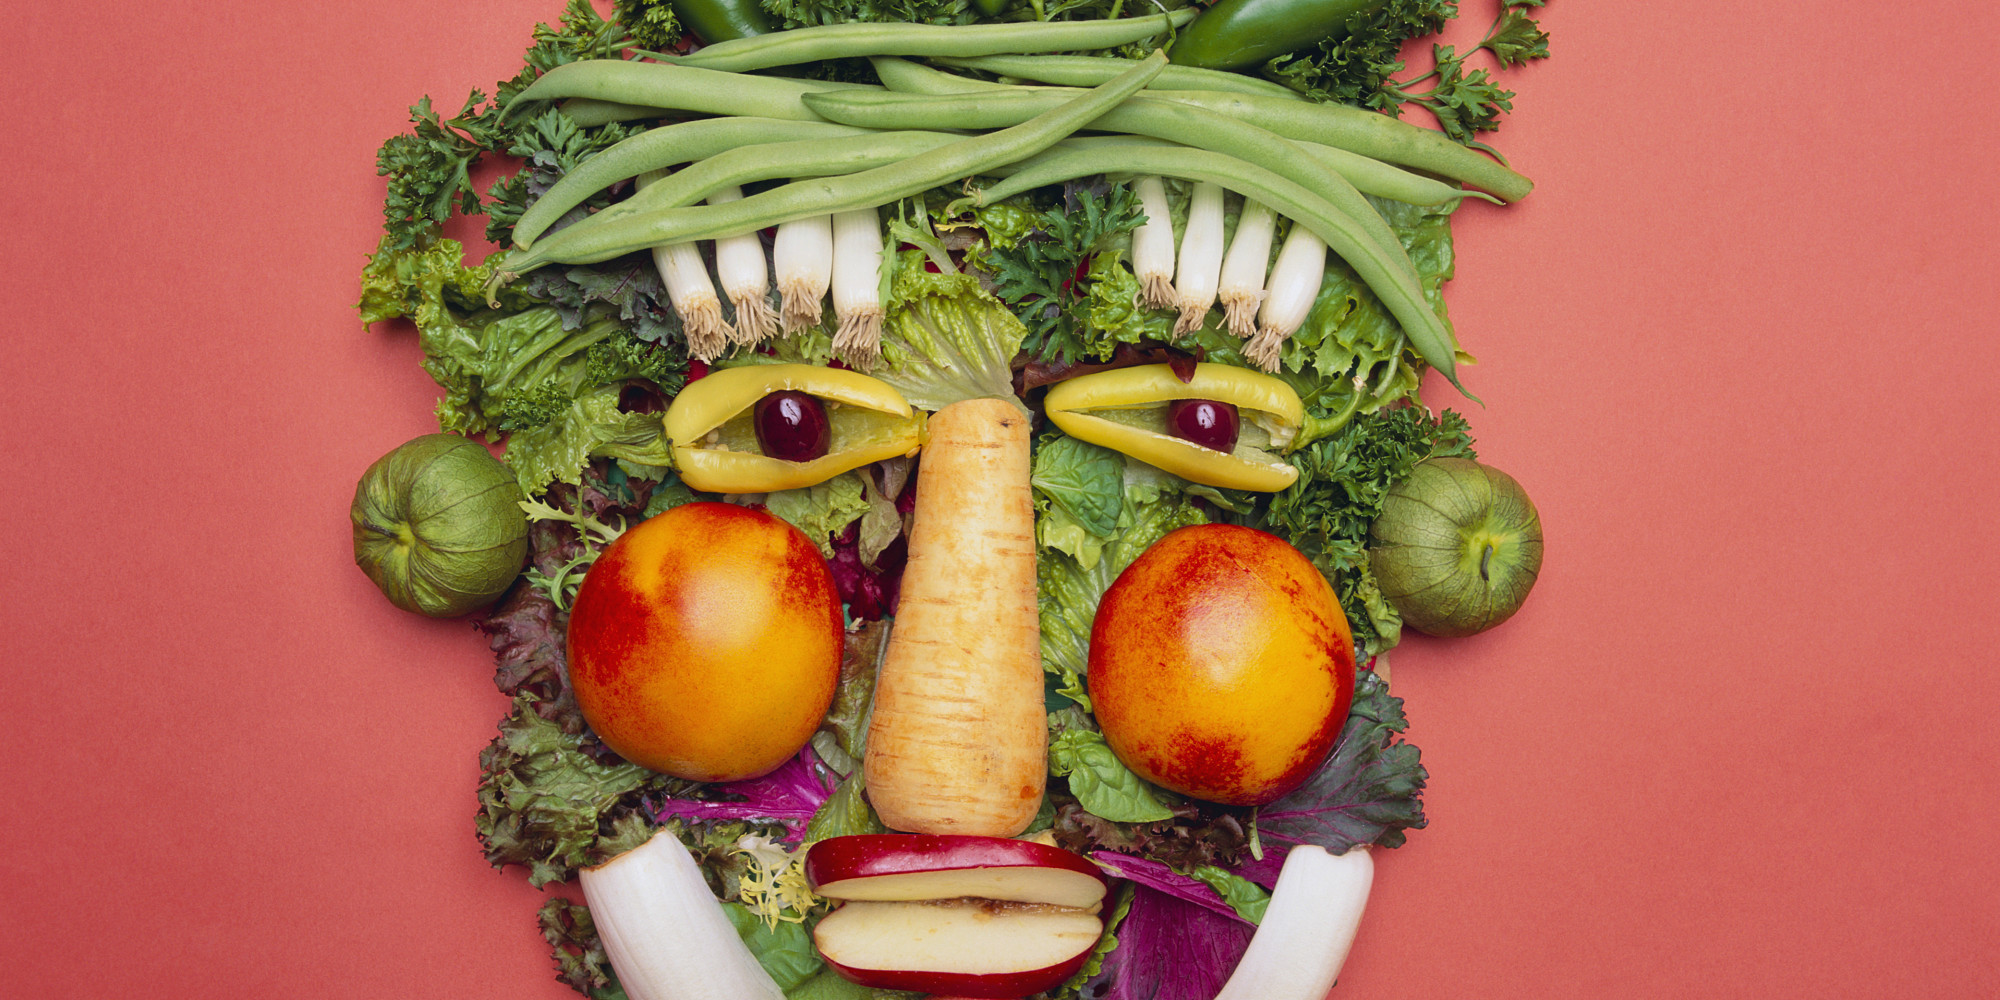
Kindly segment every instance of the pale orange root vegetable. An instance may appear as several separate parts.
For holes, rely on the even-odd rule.
[[[1028,417],[1010,401],[987,398],[952,403],[933,414],[919,463],[916,502],[897,614],[877,683],[865,759],[867,796],[884,823],[892,829],[916,833],[1012,836],[1023,830],[1039,810],[1046,773],[1046,719],[1040,656]]]

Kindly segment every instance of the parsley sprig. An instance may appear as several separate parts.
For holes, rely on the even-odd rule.
[[[1500,69],[1511,69],[1548,55],[1548,37],[1529,10],[1543,7],[1546,0],[1507,0],[1483,39],[1461,54],[1454,45],[1433,44],[1431,69],[1419,75],[1397,79],[1410,68],[1400,55],[1404,42],[1436,33],[1459,13],[1456,0],[1389,0],[1378,8],[1351,21],[1348,33],[1309,49],[1270,60],[1263,72],[1315,100],[1362,105],[1399,117],[1411,105],[1432,113],[1444,131],[1457,141],[1478,147],[1477,134],[1496,129],[1501,115],[1511,110],[1514,93],[1502,87],[1487,68],[1466,65],[1480,51],[1489,53]]]
[[[1028,330],[1022,349],[1030,357],[1071,359],[1085,354],[1083,335],[1090,305],[1086,277],[1095,255],[1119,247],[1129,232],[1147,220],[1134,193],[1124,184],[1070,182],[1061,202],[1036,215],[1029,230],[1009,246],[991,248],[982,254],[979,262],[993,274],[994,294],[1013,308]]]
[[[616,57],[630,44],[624,28],[599,16],[588,0],[569,0],[558,26],[537,24],[520,73],[496,86],[492,94],[475,88],[455,115],[447,119],[427,95],[411,108],[412,131],[387,140],[377,153],[377,173],[387,179],[383,251],[427,249],[454,212],[470,215],[486,212],[471,176],[474,168],[486,154],[501,153],[541,162],[543,152],[565,165],[625,135],[618,129],[595,130],[584,144],[578,136],[550,124],[548,116],[502,121],[501,110],[513,96],[553,67],[582,59]],[[491,194],[499,204],[511,206],[498,235],[507,235],[536,179],[503,181]]]

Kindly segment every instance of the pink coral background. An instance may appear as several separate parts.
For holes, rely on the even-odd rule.
[[[2000,5],[1829,2],[1618,4],[1554,0],[1545,12],[1556,58],[1509,76],[1518,112],[1493,139],[1540,187],[1518,207],[1464,207],[1450,303],[1484,407],[1469,410],[1483,456],[1530,488],[1549,531],[1546,573],[1518,618],[1477,639],[1407,641],[1392,670],[1430,769],[1429,828],[1381,858],[1377,893],[1336,996],[1421,998],[1980,997],[2000,995],[1995,627],[1997,395],[1990,367],[2000,286],[1989,84]],[[446,105],[515,71],[531,24],[558,16],[557,0],[311,4],[85,2],[23,5],[7,16],[5,323],[0,466],[9,501],[0,589],[9,729],[0,875],[9,912],[4,993],[17,996],[572,997],[552,976],[525,879],[486,867],[472,833],[477,755],[503,711],[482,640],[466,623],[425,621],[391,609],[351,565],[344,511],[361,469],[431,423],[433,391],[407,327],[361,328],[355,280],[379,229],[374,150],[424,93]],[[1495,3],[1469,0],[1459,36],[1482,28]],[[1433,384],[1432,405],[1464,405]]]

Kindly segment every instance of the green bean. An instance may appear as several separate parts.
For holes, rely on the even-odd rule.
[[[823,122],[806,122],[754,117],[724,117],[667,125],[634,135],[580,162],[523,212],[514,229],[514,243],[526,248],[567,212],[610,185],[648,171],[705,159],[735,148],[783,141],[873,135],[875,130]]]
[[[715,154],[643,187],[630,197],[532,244],[553,256],[592,238],[591,234],[629,216],[694,204],[717,190],[777,178],[805,178],[843,174],[893,164],[962,138],[949,132],[901,131],[806,139],[741,146]]]
[[[1001,54],[967,58],[942,57],[935,60],[941,64],[962,69],[972,69],[1018,79],[1065,86],[1095,86],[1129,66],[1130,59],[1100,56]],[[1148,90],[1186,90],[1238,92],[1292,100],[1304,100],[1302,95],[1280,84],[1239,73],[1170,64]]]
[[[1415,272],[1400,241],[1353,183],[1318,157],[1307,155],[1297,144],[1258,127],[1158,96],[1135,96],[1097,118],[1089,128],[1144,135],[1238,156],[1320,193],[1349,217],[1415,282]],[[989,92],[937,96],[913,95],[888,91],[806,95],[806,105],[833,121],[872,127],[912,127],[915,120],[942,113],[956,119],[971,112],[968,107],[1006,98]]]
[[[870,85],[802,80],[734,73],[672,64],[613,59],[584,60],[553,67],[511,100],[503,111],[505,117],[526,102],[566,98],[588,98],[622,104],[712,114],[740,115],[806,121],[819,119],[800,102],[801,94],[848,89],[877,89]]]
[[[834,178],[799,181],[722,205],[691,206],[629,216],[593,231],[591,240],[567,249],[560,260],[545,252],[545,247],[508,251],[499,262],[494,281],[506,281],[548,263],[595,263],[651,246],[740,234],[803,217],[877,206],[1044,151],[1139,90],[1165,66],[1165,52],[1156,52],[1127,73],[1014,127],[958,140],[896,163]],[[935,119],[931,124],[956,128],[948,119]]]
[[[968,57],[1011,52],[1055,52],[1095,50],[1140,42],[1189,23],[1197,12],[1190,8],[1157,15],[1103,20],[1006,22],[968,25],[939,25],[893,22],[855,22],[808,27],[716,43],[677,60],[678,64],[722,70],[747,71],[837,58],[885,55],[948,56]]]
[[[560,109],[563,114],[581,127],[595,127],[613,123],[660,117],[669,113],[668,109],[587,98],[573,98],[561,102]]]
[[[1301,149],[1337,170],[1364,194],[1419,205],[1436,205],[1468,197],[1499,201],[1484,192],[1455,187],[1438,180],[1335,148],[1313,143],[1291,140]],[[1072,137],[1058,144],[1056,148],[1065,149],[1137,144],[1176,147],[1184,144],[1139,135],[1110,134]],[[989,175],[1006,176],[1005,168],[987,171]]]
[[[946,73],[900,57],[890,56],[875,56],[869,60],[887,91],[908,94],[946,95],[995,90],[1012,90],[1011,86]]]
[[[1297,146],[1343,176],[1364,194],[1415,205],[1432,206],[1455,202],[1469,196],[1503,204],[1502,200],[1485,192],[1460,187],[1334,146],[1294,139]]]
[[[1344,259],[1399,323],[1419,356],[1464,392],[1456,374],[1455,344],[1451,333],[1416,284],[1403,280],[1384,252],[1349,218],[1320,195],[1267,169],[1216,151],[1131,144],[1080,150],[1055,150],[1039,155],[996,184],[973,193],[975,204],[990,205],[1033,189],[1080,177],[1108,173],[1169,176],[1214,183],[1259,201],[1312,232]]]
[[[1253,95],[1197,91],[1156,91],[1144,99],[1171,102],[1199,108],[1292,139],[1337,147],[1376,160],[1411,167],[1479,187],[1510,201],[1524,197],[1533,187],[1527,178],[1439,133],[1352,106],[1266,98]],[[937,93],[929,99],[947,103],[960,128],[989,128],[1009,126],[1078,92],[1071,88],[985,86],[975,91],[946,91],[944,83],[932,80],[923,85]],[[850,124],[896,127],[871,123],[902,121],[909,96],[892,91],[860,90],[814,96],[811,101]]]
[[[1421,170],[1480,188],[1510,202],[1526,197],[1534,187],[1532,181],[1499,162],[1454,141],[1442,133],[1403,122],[1380,113],[1344,104],[1270,99],[1252,95],[1214,92],[1183,91],[1170,94],[1172,99],[1254,124],[1287,138],[1326,144],[1381,161]]]

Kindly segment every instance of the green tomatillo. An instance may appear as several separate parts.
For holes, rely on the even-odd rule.
[[[1446,637],[1471,635],[1502,623],[1519,609],[1536,580],[1543,556],[1542,528],[1537,511],[1521,486],[1509,475],[1466,458],[1433,458],[1418,464],[1409,477],[1391,489],[1371,530],[1371,566],[1382,594],[1410,626],[1427,634]]]
[[[433,617],[455,617],[490,604],[506,590],[520,572],[528,552],[527,519],[520,505],[525,498],[513,472],[477,443],[457,435],[440,433],[418,437],[391,451],[368,468],[357,485],[351,508],[355,562],[394,604],[404,609]]]

